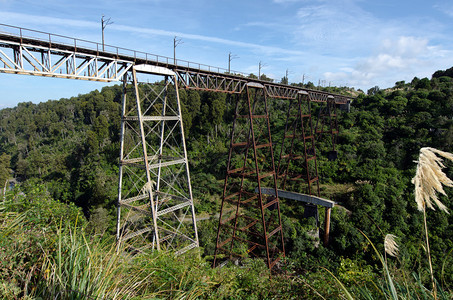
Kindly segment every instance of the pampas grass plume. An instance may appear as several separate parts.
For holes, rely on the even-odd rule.
[[[446,175],[442,170],[445,167],[442,162],[442,157],[446,158],[453,161],[453,154],[435,149],[430,147],[425,147],[420,150],[420,154],[417,166],[416,174],[412,181],[415,186],[415,198],[417,205],[419,211],[424,211],[426,206],[427,207],[435,210],[433,203],[438,206],[440,210],[449,213],[447,207],[437,198],[437,192],[446,195],[442,185],[453,187],[453,181],[449,178]]]
[[[398,256],[399,248],[398,250],[398,245],[396,241],[396,236],[392,234],[387,234],[385,237],[384,244],[385,252],[391,256],[395,257]]]

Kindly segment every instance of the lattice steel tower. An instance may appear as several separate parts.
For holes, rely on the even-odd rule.
[[[223,195],[218,228],[214,262],[214,266],[219,265],[225,259],[237,259],[249,256],[254,257],[264,257],[270,270],[284,255],[284,244],[276,177],[267,103],[266,91],[263,85],[251,82],[247,84],[246,93],[238,95],[233,126]],[[261,186],[267,186],[274,189],[274,196],[267,196],[261,193]]]
[[[117,237],[119,241],[128,243],[135,249],[141,250],[148,248],[174,250],[179,254],[198,246],[198,237],[184,133],[176,74],[171,70],[161,67],[146,65],[133,66],[123,82],[123,96],[119,174],[119,187],[117,225]],[[138,81],[137,73],[158,75],[162,81],[151,84]]]
[[[300,91],[296,99],[290,100],[287,115],[287,119],[281,148],[281,152],[278,167],[279,182],[280,188],[284,190],[289,188],[291,191],[304,192],[310,195],[314,195],[319,196],[319,181],[315,141],[315,131],[313,126],[311,101],[308,92]]]

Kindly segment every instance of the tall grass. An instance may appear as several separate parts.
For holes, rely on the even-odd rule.
[[[0,203],[0,299],[132,299],[173,298],[196,299],[214,291],[217,283],[212,280],[212,276],[202,276],[203,271],[214,272],[198,258],[196,262],[190,254],[177,258],[171,253],[144,253],[133,255],[125,246],[117,244],[114,236],[93,235],[86,231],[86,223],[82,214],[75,222],[70,221],[65,210],[58,209],[59,204],[55,201],[39,200],[23,203],[24,199],[15,198],[10,201]],[[45,216],[44,219],[32,218],[30,214]],[[42,211],[54,211],[55,215],[43,214]],[[56,212],[62,212],[61,216]]]
[[[195,249],[177,257],[171,252],[152,252],[148,250],[138,253],[130,251],[125,244],[117,244],[115,236],[93,235],[88,229],[87,222],[76,207],[66,208],[64,204],[45,197],[29,199],[25,196],[0,203],[0,299],[201,299],[225,299],[244,298],[259,299],[268,298],[278,293],[272,286],[269,271],[262,260],[249,260],[242,266],[231,266],[220,269],[212,269],[210,262],[200,256],[201,249]],[[285,283],[276,285],[287,289]]]
[[[442,288],[436,281],[436,286],[437,294],[432,293],[422,282],[419,275],[413,272],[409,277],[404,270],[398,270],[398,276],[392,273],[386,255],[395,256],[397,259],[398,247],[393,235],[386,235],[384,242],[384,254],[381,254],[373,242],[362,232],[361,232],[373,249],[382,266],[382,277],[375,279],[365,286],[356,286],[348,287],[330,271],[325,269],[334,280],[338,286],[343,292],[346,299],[391,299],[389,300],[410,299],[440,299],[445,300],[452,299],[452,294],[442,290]]]
[[[420,150],[419,158],[417,164],[416,174],[412,181],[415,186],[415,199],[419,210],[423,212],[424,220],[424,225],[426,248],[430,271],[432,287],[432,292],[434,299],[437,299],[437,287],[435,282],[432,264],[429,240],[426,213],[426,209],[427,207],[435,210],[433,203],[442,211],[449,213],[447,207],[438,199],[437,192],[446,195],[442,185],[453,187],[453,181],[441,170],[446,167],[442,164],[443,157],[453,161],[453,154],[435,149],[436,148],[425,147]]]
[[[44,251],[45,259],[40,272],[45,280],[39,283],[37,294],[45,298],[60,299],[122,299],[134,297],[146,286],[146,281],[151,274],[146,274],[132,263],[133,258],[125,251],[117,252],[112,238],[103,238],[99,236],[87,237],[82,228],[60,228],[57,233],[56,251]]]
[[[48,299],[155,299],[159,298],[180,299],[196,299],[204,297],[213,291],[218,282],[212,279],[210,267],[199,259],[199,255],[195,253],[189,253],[184,257],[175,257],[173,253],[155,252],[144,252],[137,254],[133,254],[123,245],[117,245],[114,237],[88,236],[81,227],[68,227],[59,229],[55,243],[55,251],[45,253],[45,260],[41,269],[41,273],[44,280],[39,283],[36,295]]]

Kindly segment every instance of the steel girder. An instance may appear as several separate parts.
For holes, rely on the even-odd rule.
[[[176,73],[181,84],[183,86],[188,89],[203,90],[208,91],[221,92],[233,94],[239,94],[243,92],[246,86],[247,82],[244,78],[238,78],[220,74],[212,74],[201,71],[193,71],[185,69],[177,69]]]
[[[182,68],[177,66],[175,70],[181,85],[182,86],[187,89],[202,90],[235,94],[240,94],[244,91],[247,84],[255,82],[257,80],[230,74],[215,73],[207,72],[201,70],[194,70],[187,68]],[[266,93],[267,97],[275,99],[297,99],[299,92],[304,91],[310,95],[310,100],[314,102],[326,102],[332,98],[335,104],[346,104],[350,101],[348,97],[314,90],[305,89],[294,86],[273,83],[266,81],[259,81]]]
[[[121,147],[119,171],[119,186],[117,228],[117,237],[120,242],[126,242],[136,249],[149,248],[174,250],[178,255],[198,246],[198,237],[189,170],[178,90],[178,83],[175,75],[172,71],[161,68],[137,66],[133,68],[128,79],[124,81],[123,106],[121,129]],[[137,71],[161,75],[165,80],[161,83],[150,84],[137,82]],[[132,102],[127,98],[132,97]]]

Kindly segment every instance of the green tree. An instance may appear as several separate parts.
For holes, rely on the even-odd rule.
[[[367,95],[369,95],[370,96],[378,94],[380,91],[380,90],[379,86],[375,86],[373,87],[369,89],[368,88]]]
[[[285,76],[281,79],[281,83],[284,84],[288,84],[288,78]]]
[[[415,86],[416,89],[425,89],[430,90],[431,88],[431,84],[429,79],[425,77],[425,78],[420,79]]]
[[[261,74],[259,79],[264,81],[273,82],[274,80],[266,76],[265,74]]]

